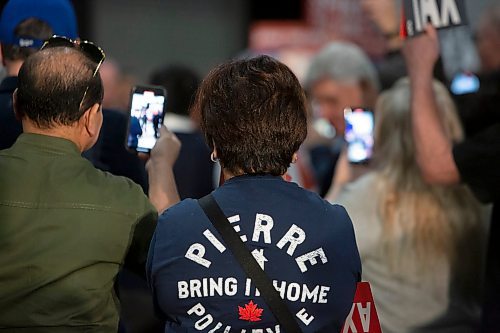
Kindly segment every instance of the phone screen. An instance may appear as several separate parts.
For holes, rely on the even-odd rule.
[[[130,101],[130,106],[129,129],[127,139],[127,148],[142,152],[149,152],[153,147],[158,139],[163,120],[164,107],[166,98],[166,92],[164,88],[156,86],[137,86],[133,88]]]
[[[347,143],[347,152],[348,160],[352,163],[363,163],[367,162],[371,159],[372,155],[374,139],[373,140],[374,121],[373,112],[363,108],[346,108],[344,111],[345,125],[345,139]]]
[[[479,90],[480,86],[480,82],[478,77],[472,73],[463,73],[463,72],[455,75],[451,83],[450,90],[455,95],[461,95],[466,94],[475,93]]]

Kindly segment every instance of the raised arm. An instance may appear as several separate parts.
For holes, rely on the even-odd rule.
[[[439,114],[432,84],[434,66],[439,56],[439,42],[436,30],[430,24],[424,33],[419,36],[406,40],[403,47],[403,53],[406,61],[411,87],[411,104],[413,133],[417,154],[416,158],[425,181],[432,184],[453,184],[460,181],[460,176],[453,157],[451,142],[446,136]]]
[[[177,137],[164,126],[160,130],[160,136],[157,142],[151,151],[151,155],[146,164],[146,168],[149,176],[149,199],[158,211],[159,214],[174,204],[180,201],[173,172],[173,166],[178,156],[181,144]]]

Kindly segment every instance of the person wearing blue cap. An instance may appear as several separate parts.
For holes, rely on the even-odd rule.
[[[48,38],[55,34],[74,39],[78,37],[76,16],[71,2],[66,0],[12,0],[7,2],[0,17],[0,39],[2,54],[2,62],[6,70],[7,76],[0,84],[0,149],[10,148],[22,131],[21,123],[15,118],[12,106],[12,95],[17,86],[17,77],[19,69],[27,57],[37,51]]]

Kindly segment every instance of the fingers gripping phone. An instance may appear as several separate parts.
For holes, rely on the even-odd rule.
[[[129,122],[126,146],[131,150],[149,153],[155,144],[160,134],[160,128],[162,125],[167,93],[165,89],[159,86],[138,85],[132,88],[130,99],[129,112]]]
[[[345,133],[344,137],[347,143],[347,156],[350,163],[360,164],[369,162],[372,157],[374,140],[373,136],[374,128],[374,119],[372,111],[364,108],[347,108],[344,110],[345,128]]]

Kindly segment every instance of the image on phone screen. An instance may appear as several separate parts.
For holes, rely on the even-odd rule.
[[[374,138],[373,140],[374,121],[373,112],[363,108],[347,108],[344,110],[345,126],[345,139],[347,143],[347,154],[348,160],[352,163],[367,163],[372,157]]]
[[[149,152],[153,147],[158,139],[163,120],[163,116],[166,94],[164,89],[160,87],[137,86],[133,88],[130,105],[130,113],[129,128],[127,140],[127,148],[142,152]]]
[[[451,92],[455,95],[461,95],[475,93],[479,90],[480,86],[480,82],[478,77],[472,73],[466,73],[462,72],[455,75],[452,80],[450,87]]]

